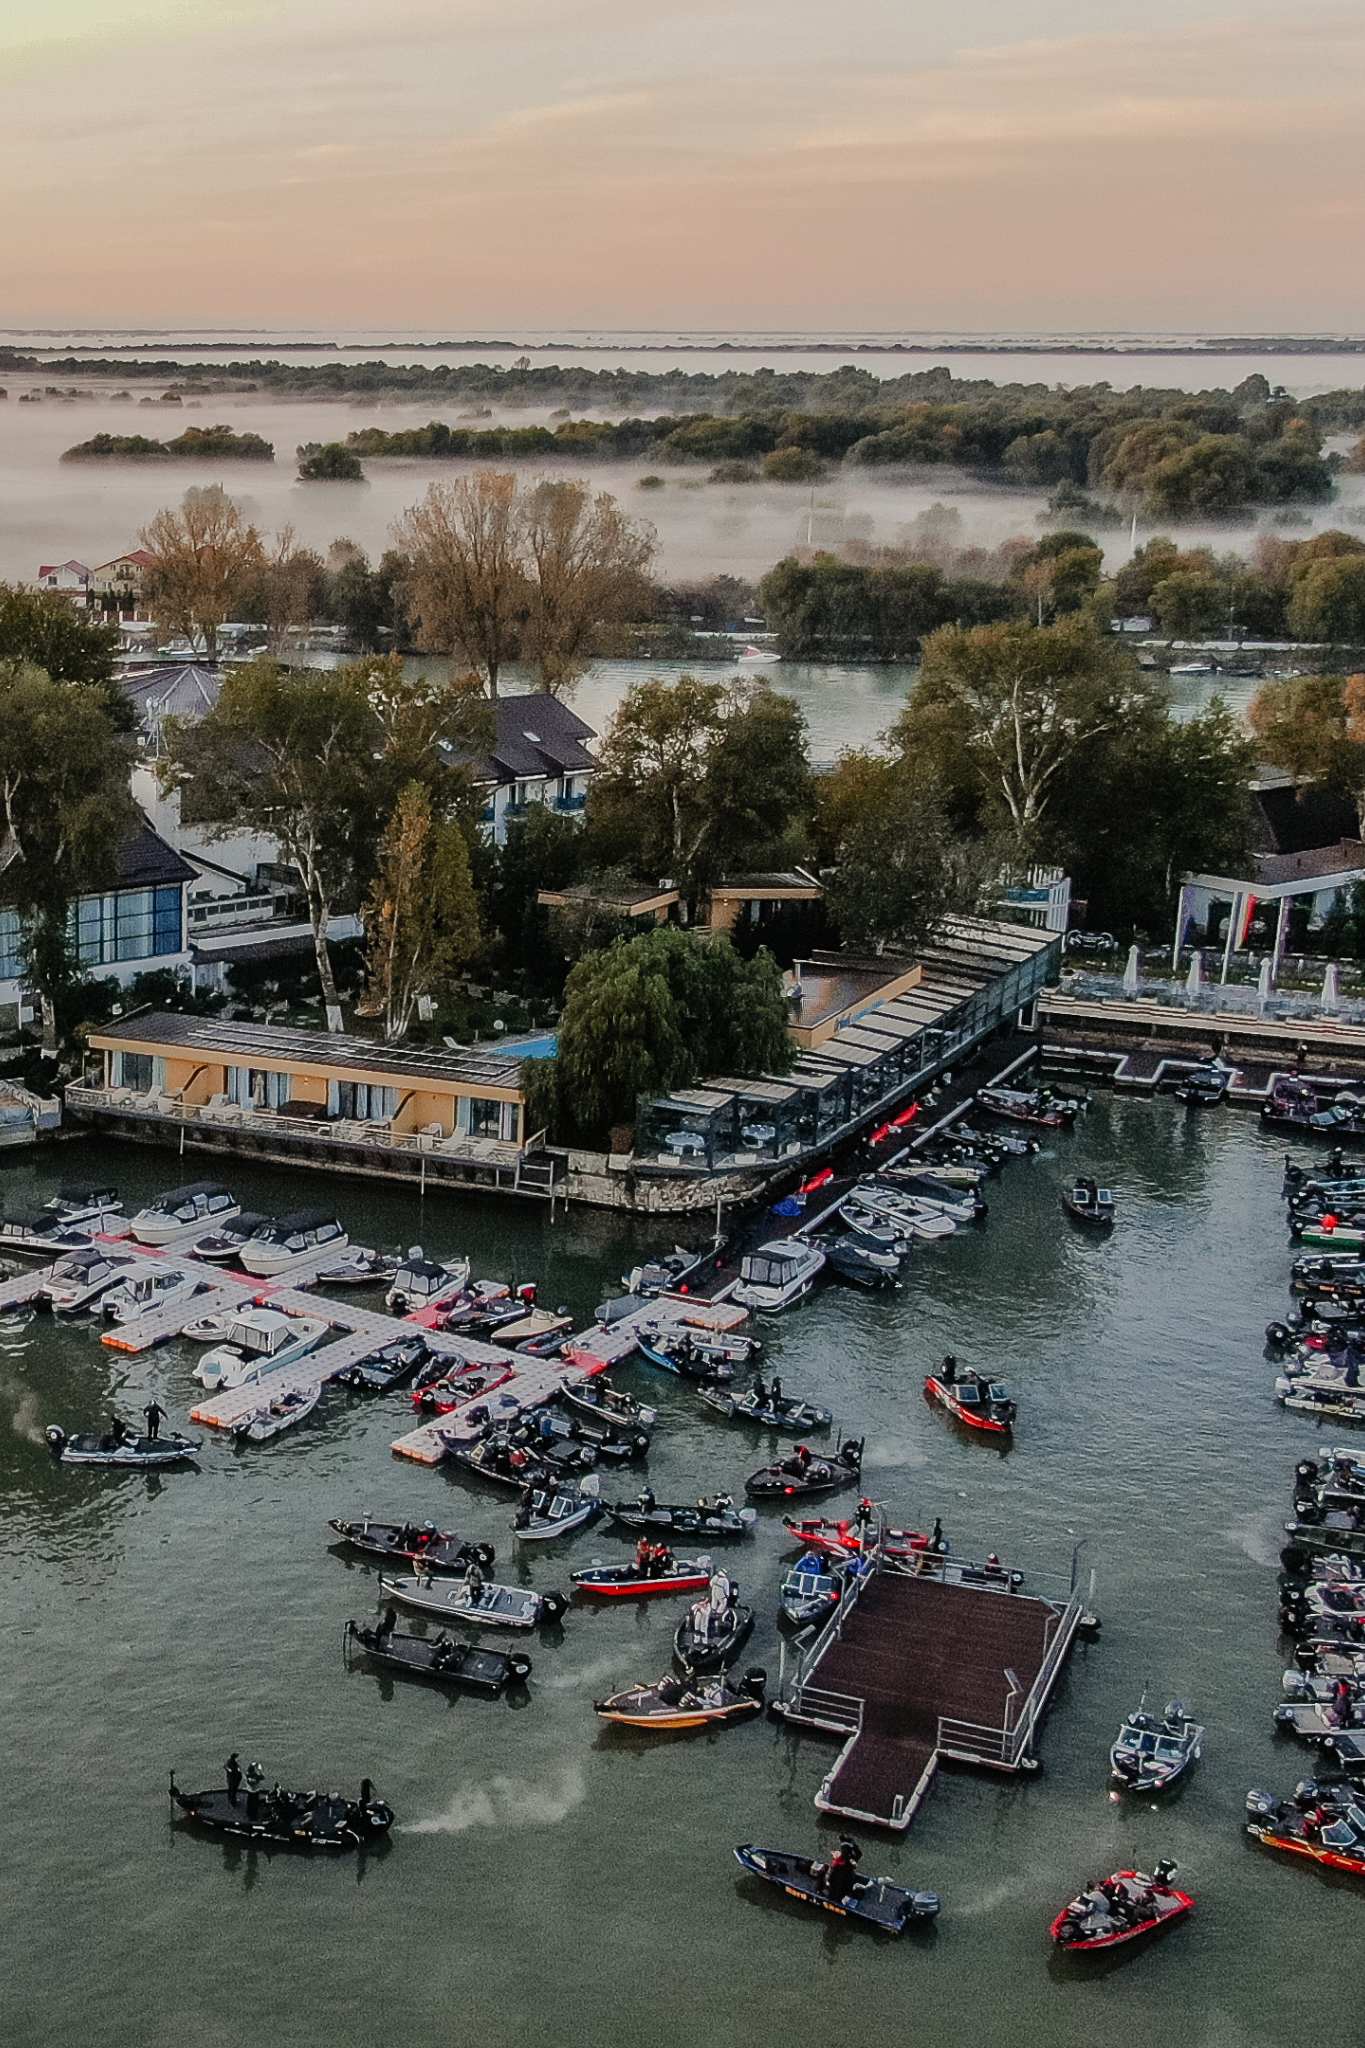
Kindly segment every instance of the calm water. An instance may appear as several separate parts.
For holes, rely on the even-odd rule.
[[[871,1488],[901,1520],[943,1516],[956,1545],[1065,1571],[1075,1541],[1097,1573],[1103,1637],[1076,1655],[1041,1737],[1042,1774],[1027,1784],[945,1772],[908,1837],[871,1846],[869,1864],[944,1893],[937,1930],[893,1945],[745,1891],[728,1852],[742,1838],[796,1846],[827,1840],[810,1801],[834,1749],[767,1723],[644,1743],[601,1729],[588,1704],[611,1686],[662,1672],[677,1611],[571,1613],[559,1644],[540,1643],[525,1705],[458,1700],[342,1667],[341,1626],[372,1606],[374,1575],[327,1554],[325,1518],[364,1510],[435,1517],[498,1543],[500,1571],[546,1588],[618,1542],[594,1531],[522,1563],[508,1543],[506,1498],[391,1458],[402,1404],[329,1405],[297,1435],[248,1457],[210,1441],[201,1470],[150,1481],[54,1469],[38,1437],[44,1422],[82,1423],[157,1392],[179,1419],[191,1394],[188,1347],[121,1361],[84,1329],[33,1322],[0,1332],[0,1495],[8,1570],[0,1580],[0,1716],[7,1731],[7,2038],[87,2044],[444,2044],[464,2032],[488,2044],[819,2040],[892,2048],[914,2038],[975,2048],[1174,2042],[1252,2048],[1297,2039],[1306,2004],[1359,1940],[1359,1893],[1259,1853],[1238,1831],[1246,1786],[1291,1784],[1307,1753],[1270,1735],[1282,1661],[1274,1624],[1277,1535],[1292,1466],[1315,1436],[1270,1402],[1260,1331],[1282,1302],[1288,1261],[1277,1194],[1280,1152],[1236,1111],[1200,1117],[1101,1095],[1075,1134],[995,1182],[988,1225],[919,1252],[903,1293],[890,1302],[830,1289],[778,1326],[771,1362],[869,1439]],[[241,1854],[171,1828],[164,1780],[213,1782],[230,1747],[288,1778],[352,1784],[368,1771],[402,1819],[389,1853],[360,1866]],[[538,1214],[338,1185],[343,1212],[359,1234],[473,1252],[477,1269],[541,1277],[543,1299],[586,1312],[646,1239],[583,1210],[551,1228]],[[1052,1911],[1087,1874],[1166,1853],[1178,1858],[1200,1909],[1189,1925],[1104,1974],[1059,1964],[1045,1939]],[[1210,1726],[1204,1764],[1165,1814],[1108,1801],[1106,1749],[1121,1714],[1146,1686],[1187,1696]],[[661,1497],[740,1482],[758,1447],[645,1366],[621,1374],[662,1408],[650,1476]],[[1017,1446],[1008,1458],[958,1435],[919,1395],[923,1368],[948,1349],[1009,1374],[1022,1401]],[[1110,1244],[1077,1234],[1059,1214],[1058,1175],[1084,1165],[1114,1179],[1125,1208]],[[766,1510],[758,1540],[731,1554],[762,1616],[749,1653],[776,1674],[774,1595],[783,1549]],[[65,1172],[108,1169],[131,1196],[183,1176],[175,1160],[94,1148],[64,1154]],[[297,1201],[299,1177],[243,1170],[238,1192],[263,1208]],[[7,1167],[7,1200],[47,1192],[56,1173]]]

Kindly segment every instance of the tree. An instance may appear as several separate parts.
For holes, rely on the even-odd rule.
[[[360,457],[343,443],[304,443],[297,448],[299,481],[325,481],[364,482],[365,474]]]
[[[386,806],[381,773],[382,738],[371,700],[371,669],[363,663],[328,671],[285,672],[274,662],[261,661],[230,673],[212,710],[196,724],[170,721],[165,775],[186,788],[189,805],[219,837],[246,830],[275,838],[299,874],[304,891],[329,1030],[341,1029],[341,1010],[326,938],[332,914],[357,902]]]
[[[525,609],[520,638],[521,657],[534,667],[542,690],[557,696],[564,694],[583,672],[599,630],[639,616],[646,603],[645,578],[657,545],[653,529],[628,517],[610,493],[591,494],[581,482],[541,481],[527,493],[520,509],[519,536],[525,582]]]
[[[1311,561],[1294,579],[1288,606],[1288,628],[1295,637],[1356,647],[1365,645],[1365,555],[1355,554]]]
[[[265,559],[259,532],[219,486],[187,490],[178,510],[162,509],[141,532],[140,545],[154,557],[144,577],[144,594],[159,624],[199,645],[208,661],[216,660],[219,628],[232,614]]]
[[[567,978],[553,1084],[542,1082],[537,1108],[551,1084],[571,1130],[599,1138],[614,1124],[632,1120],[640,1096],[692,1084],[714,1073],[752,1074],[786,1070],[792,1059],[781,976],[769,954],[745,961],[726,939],[661,927],[583,956]]]
[[[1099,737],[1117,731],[1151,698],[1128,657],[1083,621],[1069,619],[1048,628],[1011,624],[968,629],[945,628],[926,641],[919,684],[893,730],[894,745],[910,759],[921,753],[936,767],[941,749],[959,758],[943,778],[947,788],[967,777],[986,810],[1004,807],[1018,856],[1036,854],[1065,768],[1077,753]]]
[[[772,451],[763,459],[762,474],[766,480],[802,484],[820,480],[827,475],[827,464],[811,450],[795,446],[782,446]]]
[[[298,548],[293,526],[284,526],[268,549],[263,545],[255,574],[239,595],[239,609],[242,615],[266,627],[269,652],[277,655],[285,651],[291,636],[320,616],[325,584],[325,564],[313,550]]]
[[[758,865],[770,857],[808,804],[809,782],[804,719],[791,701],[762,686],[726,685],[685,676],[673,683],[651,681],[634,685],[616,713],[603,740],[589,798],[587,828],[590,856],[606,866],[631,865],[648,877],[670,876],[692,899],[727,866]]]
[[[482,471],[453,483],[433,483],[421,503],[404,513],[394,528],[396,543],[405,556],[408,599],[424,646],[463,659],[480,677],[491,699],[497,699],[501,669],[516,655],[527,594],[521,556],[516,477],[510,474]]]
[[[128,763],[99,688],[90,684],[58,683],[30,663],[0,662],[0,901],[18,916],[28,978],[39,992],[45,1051],[57,1050],[56,999],[80,973],[70,936],[70,911],[79,895],[113,885],[120,851],[137,825],[127,783]]]
[[[828,910],[847,944],[881,953],[888,942],[911,949],[926,938],[950,907],[962,908],[960,857],[966,848],[952,833],[940,790],[932,776],[910,763],[864,752],[844,753],[820,785],[821,839],[833,867],[825,886]]]
[[[1179,637],[1203,636],[1228,623],[1228,594],[1218,576],[1210,571],[1178,570],[1160,580],[1150,592],[1150,607],[1155,623],[1164,633]]]
[[[1265,758],[1300,781],[1320,781],[1353,797],[1365,829],[1365,676],[1303,676],[1263,686],[1252,701],[1248,719]]]
[[[386,1040],[404,1037],[420,997],[443,995],[479,945],[479,923],[466,840],[457,822],[433,818],[430,793],[420,782],[409,782],[402,789],[380,845],[378,867],[365,912],[367,1003],[372,1013],[382,1015]]]
[[[65,597],[56,592],[38,591],[0,583],[0,663],[28,664],[40,669],[56,683],[85,683],[98,690],[113,725],[121,732],[132,732],[135,722],[131,708],[114,678],[114,663],[119,644],[117,628],[78,612]]]

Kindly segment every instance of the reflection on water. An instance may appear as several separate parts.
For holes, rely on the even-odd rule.
[[[420,2048],[448,2041],[453,2010],[487,2042],[520,2044],[546,2025],[554,2042],[672,2041],[697,2030],[699,1969],[760,2048],[790,2039],[792,1985],[817,1986],[822,2037],[902,2048],[911,1970],[917,2035],[958,2048],[1091,2048],[1098,1988],[1049,1969],[1047,1921],[1087,1873],[1169,1853],[1200,1900],[1197,1917],[1114,1979],[1134,2012],[1110,2038],[1284,2043],[1301,2028],[1303,1980],[1327,1978],[1357,1933],[1360,1899],[1244,1849],[1238,1828],[1245,1787],[1299,1776],[1305,1759],[1270,1730],[1283,1656],[1274,1636],[1274,1567],[1288,1474],[1315,1434],[1270,1402],[1261,1326],[1282,1303],[1288,1258],[1278,1197],[1280,1154],[1249,1119],[1101,1096],[1053,1157],[1018,1160],[992,1188],[989,1224],[918,1251],[897,1297],[831,1289],[771,1329],[770,1364],[868,1438],[879,1491],[898,1522],[922,1526],[940,1512],[956,1545],[1044,1568],[1095,1567],[1103,1635],[1077,1653],[1044,1731],[1036,1781],[944,1772],[909,1835],[868,1845],[868,1865],[944,1894],[937,1940],[920,1947],[841,1938],[737,1884],[729,1849],[744,1838],[800,1847],[826,1838],[810,1801],[834,1750],[764,1720],[681,1744],[603,1739],[590,1699],[667,1670],[676,1605],[569,1612],[557,1641],[532,1641],[533,1674],[522,1711],[344,1668],[342,1625],[373,1610],[378,1578],[330,1555],[327,1517],[367,1512],[433,1520],[497,1544],[499,1575],[562,1588],[572,1567],[626,1547],[603,1527],[527,1559],[511,1550],[507,1499],[391,1457],[407,1404],[330,1396],[314,1423],[249,1459],[209,1440],[201,1468],[157,1481],[56,1467],[39,1443],[3,1424],[18,1388],[39,1420],[82,1424],[154,1387],[179,1421],[192,1395],[188,1346],[117,1363],[90,1327],[35,1319],[16,1354],[0,1354],[1,1720],[7,1735],[8,2015],[14,2040],[371,2042],[378,2009],[387,2034]],[[584,1317],[651,1238],[609,1216],[542,1212],[332,1181],[343,1217],[365,1236],[471,1252],[477,1272],[529,1275]],[[391,1854],[360,1867],[232,1852],[169,1825],[165,1775],[211,1781],[231,1747],[281,1776],[350,1787],[368,1772],[400,1816]],[[1107,1744],[1143,1689],[1186,1696],[1210,1729],[1204,1759],[1181,1802],[1162,1812],[1108,1801]],[[621,1380],[661,1409],[650,1475],[662,1499],[739,1486],[764,1440],[717,1424],[685,1385],[632,1364]],[[923,1401],[924,1369],[946,1351],[1009,1377],[1021,1404],[1012,1457],[985,1456]],[[7,1199],[47,1194],[59,1176],[108,1173],[134,1199],[184,1175],[174,1157],[86,1144],[14,1166]],[[787,1550],[777,1514],[763,1510],[756,1538],[725,1553],[761,1618],[745,1657],[777,1674],[776,1586]],[[1067,1227],[1057,1184],[1071,1169],[1097,1171],[1120,1192],[1121,1223],[1106,1245]],[[232,1180],[254,1208],[296,1206],[304,1177],[242,1164]]]

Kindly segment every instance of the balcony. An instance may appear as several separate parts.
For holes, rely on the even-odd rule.
[[[554,809],[563,814],[575,815],[580,814],[585,810],[587,799],[586,793],[562,794],[554,799]]]

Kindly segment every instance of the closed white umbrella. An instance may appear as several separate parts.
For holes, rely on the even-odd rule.
[[[1263,1007],[1271,996],[1273,985],[1272,962],[1268,956],[1262,961],[1258,976],[1257,992],[1259,1005]]]
[[[1197,1000],[1204,986],[1202,951],[1196,947],[1192,952],[1186,983],[1187,992],[1191,999]]]
[[[1136,994],[1139,978],[1139,948],[1135,943],[1130,946],[1122,980],[1122,989],[1127,996]]]
[[[1321,1006],[1324,1012],[1333,1012],[1339,1007],[1339,969],[1337,963],[1331,961],[1325,970],[1321,998]]]

